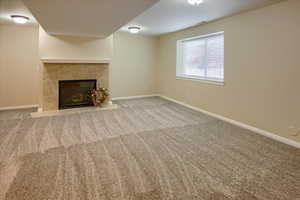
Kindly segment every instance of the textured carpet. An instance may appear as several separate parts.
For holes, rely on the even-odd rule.
[[[4,111],[0,111],[0,121],[3,120],[21,119],[26,119],[31,118],[30,113],[38,111],[37,110],[37,108],[31,108],[27,109],[23,109],[13,110]]]
[[[117,101],[121,108],[115,110],[95,111],[65,116],[49,117],[34,119],[29,118],[25,111],[21,114],[0,112],[0,200],[138,200],[219,200],[223,199],[244,200],[300,200],[300,150],[277,142],[256,134],[156,97],[134,100]]]

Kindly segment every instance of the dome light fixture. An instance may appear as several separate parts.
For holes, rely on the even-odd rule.
[[[191,5],[195,6],[199,5],[203,3],[203,0],[187,0],[187,2]]]
[[[20,15],[11,15],[12,20],[16,23],[19,24],[26,24],[28,22],[29,18],[29,17],[24,16]]]
[[[128,26],[128,31],[129,29],[130,33],[134,34],[138,34],[140,32],[141,28],[142,27],[134,26],[130,26],[129,28]]]

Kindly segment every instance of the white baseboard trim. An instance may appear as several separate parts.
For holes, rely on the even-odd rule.
[[[229,123],[240,127],[254,132],[272,139],[291,146],[295,147],[300,149],[300,143],[286,138],[282,137],[270,132],[258,128],[241,122],[222,116],[217,114],[213,113],[207,111],[190,105],[176,100],[162,95],[160,95],[160,97],[165,99],[176,103],[194,110],[197,111],[201,112],[210,116]]]
[[[40,106],[38,105],[20,105],[22,106],[18,106],[6,107],[0,107],[0,111],[14,110],[23,109],[32,108],[36,108]]]
[[[153,94],[149,95],[146,95],[134,96],[120,97],[112,98],[113,102],[115,100],[121,100],[136,99],[142,98],[153,97],[161,96],[158,94]]]

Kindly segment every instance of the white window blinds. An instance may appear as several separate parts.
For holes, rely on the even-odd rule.
[[[224,82],[224,33],[222,32],[200,37],[189,39],[182,40],[178,41],[177,52],[177,76],[182,77],[201,79],[208,80]]]

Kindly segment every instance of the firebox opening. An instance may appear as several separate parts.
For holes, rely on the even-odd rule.
[[[94,89],[96,89],[97,84],[97,80],[93,79],[89,80],[63,80],[59,81],[59,109],[66,109],[80,107],[92,106],[90,99],[88,97],[89,92]]]

